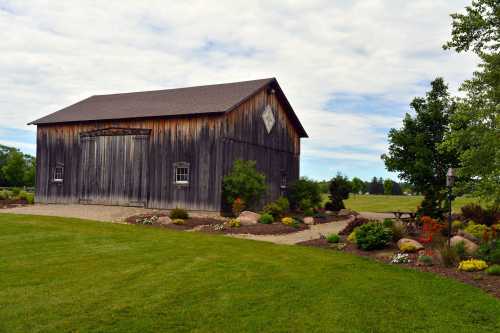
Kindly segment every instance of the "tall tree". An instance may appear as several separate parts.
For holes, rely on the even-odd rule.
[[[2,168],[2,172],[8,186],[24,186],[24,180],[26,169],[26,165],[23,154],[17,150],[11,150],[8,154],[4,165]]]
[[[449,118],[454,109],[454,105],[450,98],[447,87],[442,78],[438,78],[431,82],[431,89],[424,98],[415,98],[410,105],[416,114],[413,118],[409,113],[404,117],[402,129],[391,129],[389,133],[389,152],[381,156],[386,166],[389,171],[399,172],[400,178],[413,184],[417,191],[424,193],[424,199],[421,205],[420,213],[437,217],[442,216],[442,202],[445,197],[445,185],[447,169],[457,164],[457,156],[453,150],[443,151],[439,149],[449,124]]]
[[[458,185],[460,190],[470,192],[495,205],[500,205],[500,88],[500,2],[496,0],[478,0],[472,2],[471,6],[466,7],[466,14],[452,14],[452,39],[444,45],[445,49],[453,49],[458,52],[473,50],[481,59],[478,70],[474,73],[472,79],[465,81],[460,88],[465,94],[464,98],[458,99],[457,110],[451,118],[450,132],[441,148],[445,151],[458,151],[460,163],[458,170]]]
[[[383,184],[384,192],[385,195],[392,195],[393,187],[393,181],[390,179],[386,179]]]
[[[351,189],[352,193],[359,194],[365,192],[365,190],[366,190],[364,181],[357,177],[353,177],[351,181]]]

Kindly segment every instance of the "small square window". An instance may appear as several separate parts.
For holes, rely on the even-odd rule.
[[[63,182],[64,176],[64,167],[60,166],[56,166],[54,169],[53,181],[56,182]]]
[[[176,184],[182,184],[184,185],[189,183],[189,164],[184,162],[174,163],[174,180]]]

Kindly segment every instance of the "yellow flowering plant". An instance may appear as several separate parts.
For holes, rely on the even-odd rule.
[[[460,262],[457,270],[470,272],[475,271],[480,271],[485,269],[489,267],[488,266],[484,260],[472,259],[468,259],[470,260],[465,260]]]

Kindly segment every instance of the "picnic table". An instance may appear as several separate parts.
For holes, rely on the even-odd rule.
[[[416,217],[416,212],[406,211],[392,211],[389,213],[392,213],[395,217],[395,218],[399,220],[403,220],[407,219],[414,220]],[[409,216],[405,218],[404,215],[408,215]]]

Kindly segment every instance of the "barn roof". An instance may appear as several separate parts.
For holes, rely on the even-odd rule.
[[[185,116],[203,114],[215,114],[229,112],[235,108],[265,87],[272,85],[277,90],[283,101],[293,122],[302,137],[308,136],[274,77],[257,80],[172,89],[102,95],[95,95],[53,113],[28,123],[38,125],[60,123],[120,119],[143,118],[173,116]]]

